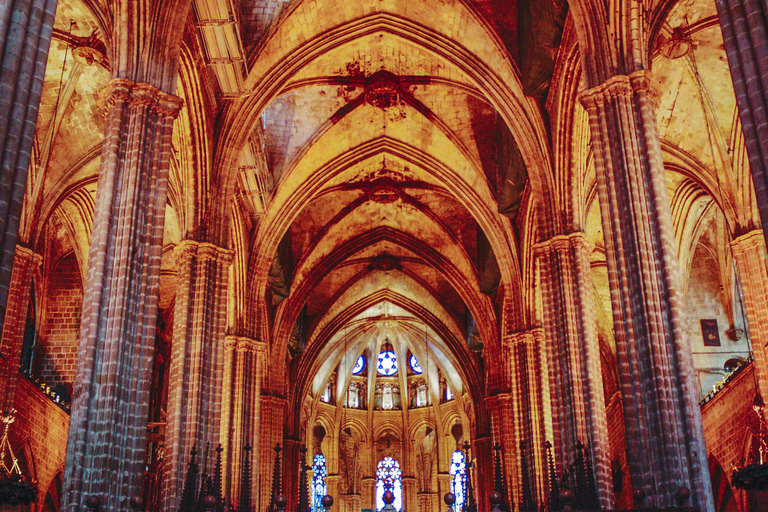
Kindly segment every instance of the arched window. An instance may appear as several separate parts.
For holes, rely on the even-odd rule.
[[[353,375],[358,375],[362,373],[365,370],[366,364],[365,356],[361,355],[357,358],[355,365],[352,370]]]
[[[377,479],[376,490],[376,506],[379,511],[384,507],[383,497],[385,490],[389,490],[394,493],[394,498],[393,506],[399,511],[402,507],[402,474],[399,463],[393,457],[386,457],[378,463],[376,475]]]
[[[422,374],[423,370],[415,355],[411,354],[409,358],[409,364],[412,371],[416,374]]]
[[[325,481],[327,473],[326,461],[323,455],[318,454],[314,457],[312,469],[313,473],[312,480],[312,498],[312,502],[311,506],[312,512],[323,512],[322,499],[327,493],[327,487]]]
[[[452,477],[451,482],[452,493],[455,495],[456,502],[455,500],[454,510],[462,510],[463,508],[466,497],[466,466],[464,453],[458,450],[453,453],[449,472]]]

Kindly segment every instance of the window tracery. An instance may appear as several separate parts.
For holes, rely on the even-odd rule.
[[[378,356],[378,361],[377,372],[383,376],[394,376],[398,370],[397,357],[393,350],[382,350]]]
[[[377,479],[376,490],[376,506],[379,511],[384,507],[383,497],[384,492],[388,490],[392,492],[394,496],[393,506],[399,511],[402,507],[402,474],[399,463],[392,457],[386,457],[378,463],[376,474]]]
[[[454,510],[462,510],[465,501],[466,493],[466,466],[465,457],[462,451],[458,450],[453,453],[449,472],[452,478],[451,483],[452,493],[454,494],[455,498]]]
[[[325,478],[327,475],[327,469],[325,457],[320,454],[314,456],[312,469],[313,473],[312,478],[312,499],[311,508],[312,512],[323,512],[322,499],[327,493],[327,486],[325,482]]]

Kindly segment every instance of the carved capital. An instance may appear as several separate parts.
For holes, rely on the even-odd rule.
[[[545,255],[554,251],[561,252],[565,252],[569,251],[573,248],[580,248],[590,255],[594,248],[594,244],[588,238],[584,232],[575,232],[565,235],[557,235],[547,240],[534,245],[534,251],[537,256]]]
[[[136,82],[123,78],[116,78],[111,80],[101,93],[99,102],[104,115],[117,106],[121,107],[126,104],[146,107],[161,117],[176,118],[183,105],[183,100],[177,96],[166,93],[147,83]]]
[[[14,256],[17,265],[30,265],[30,268],[37,269],[42,263],[42,256],[36,253],[31,249],[17,244]]]
[[[225,338],[225,349],[232,351],[236,351],[242,353],[249,353],[256,354],[260,356],[264,356],[268,353],[268,348],[265,342],[235,335],[227,335]]]
[[[502,346],[511,347],[524,344],[531,345],[536,344],[539,339],[543,338],[544,334],[544,330],[541,328],[532,328],[527,330],[504,334],[502,337]]]
[[[734,239],[731,243],[734,258],[740,258],[756,251],[758,251],[765,254],[766,244],[763,231],[761,230],[753,230]]]
[[[181,269],[187,261],[195,258],[199,261],[216,261],[225,266],[231,264],[234,254],[232,250],[226,249],[207,242],[199,242],[192,240],[183,240],[178,244],[174,250],[174,257],[177,268]]]
[[[580,93],[578,99],[584,108],[590,113],[594,113],[597,107],[617,98],[630,98],[637,93],[646,95],[656,107],[660,96],[658,85],[651,72],[646,70],[640,70],[627,75],[618,75],[611,78],[599,86],[588,89]]]

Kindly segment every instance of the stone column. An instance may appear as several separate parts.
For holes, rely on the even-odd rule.
[[[536,250],[543,271],[544,319],[548,360],[550,394],[553,414],[554,452],[559,472],[574,459],[578,442],[587,445],[590,451],[600,505],[604,508],[613,508],[613,494],[610,467],[610,456],[599,347],[592,301],[588,291],[590,287],[590,243],[584,233],[578,232],[554,237],[537,245]]]
[[[260,456],[259,430],[260,424],[260,405],[262,370],[267,351],[267,345],[262,342],[239,336],[230,335],[226,337],[224,379],[226,392],[223,401],[223,409],[221,429],[221,443],[225,448],[223,462],[227,487],[231,493],[229,497],[233,503],[239,503],[242,474],[243,451],[246,444],[251,444],[252,489],[257,489],[259,480],[259,468],[256,464]]]
[[[509,398],[501,402],[503,411],[501,429],[512,430],[514,437],[512,444],[508,445],[510,433],[506,432],[501,436],[507,462],[512,457],[513,463],[505,468],[509,474],[513,475],[513,479],[509,483],[514,502],[520,505],[527,499],[533,499],[540,503],[545,487],[544,426],[544,406],[542,395],[544,373],[540,353],[543,344],[543,329],[530,329],[523,331],[508,333],[502,337],[502,353],[505,378],[509,390]],[[511,421],[504,417],[511,412]]]
[[[283,452],[284,460],[284,467],[283,494],[288,498],[287,511],[296,511],[298,504],[300,468],[299,469],[300,457],[300,448],[302,444],[298,439],[292,438],[286,438],[284,442],[284,448]],[[338,504],[343,507],[342,501]]]
[[[177,510],[183,489],[189,457],[194,446],[203,458],[208,454],[208,461],[201,459],[202,464],[209,463],[207,474],[212,474],[215,450],[220,440],[220,426],[224,364],[224,338],[226,323],[226,297],[228,269],[232,259],[232,252],[209,243],[185,240],[176,247],[175,254],[178,276],[174,316],[173,341],[168,379],[169,387],[165,453],[163,472],[163,510],[173,512]]]
[[[359,512],[361,509],[361,494],[344,494],[339,497],[338,506],[338,512]]]
[[[667,189],[652,96],[652,79],[646,71],[640,71],[627,76],[615,76],[603,84],[584,92],[580,98],[589,116],[601,214],[606,247],[618,362],[627,431],[628,452],[633,488],[647,491],[649,506],[675,506],[677,489],[684,486],[692,490],[692,504],[704,511],[712,511],[713,501],[709,479],[702,421],[697,398],[691,350],[685,325]]]
[[[260,398],[261,402],[260,417],[260,433],[258,466],[254,464],[254,469],[258,468],[260,479],[258,495],[253,497],[259,502],[254,504],[255,509],[264,512],[270,505],[274,459],[275,455],[274,448],[277,443],[283,444],[283,434],[284,428],[286,399],[279,397],[262,394]],[[333,494],[334,498],[338,500],[338,494]],[[281,451],[281,461],[285,460]],[[280,484],[282,488],[282,472]]]
[[[106,121],[83,305],[80,340],[67,454],[62,510],[85,510],[84,501],[89,495],[101,499],[101,510],[128,511],[130,498],[141,494],[146,444],[146,433],[158,303],[162,240],[173,122],[181,106],[181,100],[150,85],[123,79],[113,79],[102,94]]]
[[[15,255],[8,296],[8,307],[5,312],[5,321],[2,326],[2,337],[0,341],[0,411],[12,409],[14,403],[14,394],[19,372],[19,368],[31,290],[32,276],[43,258],[24,246],[17,246]]]
[[[768,6],[764,0],[716,0],[724,44],[729,64],[752,175],[765,238],[768,238],[768,57]]]
[[[361,500],[361,508],[375,508],[375,496],[376,478],[372,476],[362,477]]]
[[[471,454],[474,463],[473,474],[473,484],[478,510],[480,512],[490,510],[489,496],[494,490],[494,461],[493,440],[489,435],[484,437],[477,438],[472,441]]]
[[[519,504],[523,493],[522,482],[522,461],[519,455],[519,445],[517,440],[516,429],[511,427],[514,423],[515,413],[514,398],[512,393],[507,392],[497,394],[486,399],[487,406],[492,422],[493,437],[502,447],[504,473],[503,477],[507,479],[507,488],[511,495],[505,497],[509,504]]]
[[[415,476],[406,474],[402,476],[402,499],[403,507],[406,511],[411,510],[415,507],[418,507],[418,502],[417,495],[418,487]],[[404,463],[403,468],[407,467]]]
[[[33,146],[38,113],[56,8],[58,0],[6,0],[0,3],[0,332],[5,316],[5,311],[14,263],[20,218]]]
[[[743,293],[744,306],[747,317],[749,333],[753,348],[755,370],[757,378],[758,390],[764,399],[768,399],[768,354],[765,350],[768,346],[768,269],[766,265],[766,250],[765,239],[761,231],[754,230],[733,240],[731,244],[734,260],[738,270]]]
[[[437,499],[438,503],[437,510],[443,510],[448,509],[444,502],[444,498],[445,494],[453,492],[452,487],[452,476],[448,473],[438,473],[437,477],[438,483],[438,497]]]

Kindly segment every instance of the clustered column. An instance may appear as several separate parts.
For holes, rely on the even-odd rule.
[[[716,0],[724,44],[732,77],[752,175],[765,238],[768,239],[768,57],[768,6],[764,0]]]
[[[600,357],[592,301],[589,295],[590,279],[590,268],[589,264],[590,244],[584,233],[577,232],[567,235],[556,236],[536,246],[544,276],[544,323],[546,327],[550,393],[552,406],[555,460],[560,471],[576,456],[576,445],[580,442],[589,447],[600,503],[603,508],[612,508],[613,492],[611,487],[610,458]]]
[[[36,127],[38,112],[56,8],[58,0],[4,0],[0,5],[0,332],[3,324],[8,297],[20,220]]]
[[[279,397],[262,394],[260,398],[261,402],[260,409],[260,440],[258,466],[260,477],[258,500],[254,505],[257,510],[266,510],[270,504],[272,485],[272,479],[275,455],[274,448],[277,443],[283,444],[286,399]],[[281,461],[284,461],[283,453],[280,453]],[[338,498],[338,493],[333,495]],[[282,479],[282,472],[280,478]]]
[[[528,329],[528,330],[510,333],[502,337],[503,372],[510,391],[499,396],[500,427],[493,427],[502,430],[501,438],[507,462],[513,460],[514,467],[507,466],[505,471],[513,476],[510,484],[512,499],[519,505],[529,505],[531,500],[540,500],[544,485],[545,470],[543,448],[545,426],[542,396],[543,390],[541,377],[542,363],[539,350],[543,345],[543,329]],[[488,461],[493,460],[493,453],[491,448]],[[492,486],[493,476],[491,467],[490,480]]]
[[[755,230],[739,237],[732,241],[731,245],[735,263],[740,276],[744,276],[741,283],[750,336],[753,348],[755,369],[757,376],[758,388],[764,400],[768,398],[768,355],[765,350],[768,345],[768,269],[766,265],[766,250],[765,239],[761,231]]]
[[[251,446],[251,489],[255,489],[259,476],[259,467],[253,467],[254,462],[260,460],[259,428],[260,424],[260,402],[262,373],[267,352],[266,343],[229,334],[226,338],[225,359],[225,389],[230,390],[224,396],[221,432],[222,432],[222,443],[225,447],[223,464],[226,472],[226,480],[231,493],[230,499],[236,504],[240,502],[243,464],[246,455],[244,451],[246,444]],[[274,452],[268,451],[267,457]]]
[[[220,440],[220,426],[224,365],[224,339],[226,324],[226,297],[228,269],[232,259],[232,252],[209,243],[185,240],[176,247],[176,257],[178,276],[174,317],[173,342],[169,374],[168,413],[163,481],[163,509],[170,512],[177,510],[184,484],[187,464],[193,447],[201,454],[209,453],[209,464],[214,462],[214,451]]]
[[[36,270],[41,262],[41,257],[26,247],[17,245],[8,296],[9,302],[5,314],[5,321],[2,328],[2,337],[0,341],[0,383],[5,383],[5,388],[0,391],[0,411],[10,410],[14,402],[14,392],[18,377],[21,354],[31,291],[32,275]]]
[[[651,78],[647,72],[639,71],[626,76],[616,76],[582,94],[581,100],[589,116],[609,274],[617,350],[633,488],[645,489],[653,506],[675,506],[678,488],[691,488],[693,504],[703,511],[711,511],[713,500],[709,480],[702,422],[696,394],[691,349],[687,339],[682,311],[679,279],[661,150],[652,100]]]
[[[106,120],[83,305],[80,340],[67,454],[62,509],[67,510],[84,510],[85,499],[92,496],[100,501],[102,510],[128,511],[130,498],[141,494],[146,444],[146,431],[158,305],[161,251],[173,122],[181,107],[181,100],[150,85],[125,79],[113,79],[102,94]]]

